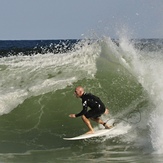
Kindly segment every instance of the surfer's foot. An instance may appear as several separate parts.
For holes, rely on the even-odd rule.
[[[106,128],[104,129],[111,129],[113,127],[111,126],[110,126],[105,123],[102,125]]]
[[[86,134],[93,134],[95,132],[91,130],[85,133]]]

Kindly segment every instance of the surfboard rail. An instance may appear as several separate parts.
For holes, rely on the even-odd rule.
[[[96,137],[106,136],[107,134],[107,133],[111,132],[114,128],[114,127],[110,129],[101,129],[96,131],[92,134],[83,134],[75,137],[71,137],[63,138],[65,140],[78,140],[87,139],[91,138]]]

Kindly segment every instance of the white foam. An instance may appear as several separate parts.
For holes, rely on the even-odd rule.
[[[148,51],[139,50],[135,48],[130,40],[125,35],[121,35],[120,38],[119,42],[119,46],[115,45],[109,38],[105,38],[104,41],[107,46],[106,47],[105,51],[108,56],[105,56],[109,62],[113,62],[117,65],[121,64],[129,73],[133,75],[142,86],[143,88],[146,92],[148,96],[145,98],[149,98],[149,100],[151,104],[148,108],[145,107],[143,111],[142,116],[143,116],[139,126],[137,126],[141,131],[141,126],[143,126],[144,130],[150,130],[147,134],[148,138],[150,138],[152,146],[156,152],[163,153],[163,129],[162,125],[163,119],[163,58],[162,51],[156,51],[156,50],[152,52]],[[137,134],[133,135],[130,132],[129,136],[130,140],[128,141],[139,142],[143,142],[142,145],[146,143],[148,141],[146,136],[142,135],[141,139]],[[146,113],[146,115],[143,114]]]
[[[33,96],[40,95],[46,93],[55,91],[59,89],[62,89],[76,81],[80,80],[84,78],[92,78],[96,72],[96,59],[100,52],[100,46],[96,43],[89,44],[87,41],[77,44],[73,51],[69,52],[70,53],[56,54],[49,53],[42,55],[43,54],[38,54],[30,56],[21,56],[23,55],[0,58],[0,94],[1,92],[0,101],[0,115],[8,113],[13,109],[23,102],[27,98]]]
[[[0,115],[6,114],[8,113],[14,108],[18,105],[22,103],[27,96],[28,95],[27,92],[26,92],[22,90],[16,90],[13,92],[5,93],[5,94],[3,93],[1,94],[0,99]]]
[[[162,124],[163,120],[163,84],[163,57],[160,51],[148,52],[139,51],[134,48],[130,42],[126,39],[122,39],[120,44],[121,50],[122,48],[124,58],[123,59],[121,63],[136,77],[138,81],[146,91],[148,94],[149,98],[153,105],[151,105],[152,109],[152,110],[149,114],[149,119],[147,119],[147,125],[149,125],[151,133],[149,136],[150,136],[152,145],[156,152],[157,151],[163,153],[163,128],[161,124]]]
[[[116,126],[115,125],[115,130],[113,127],[113,130],[105,137],[108,138],[110,138],[108,139],[112,138],[123,135],[127,134],[131,128],[132,127],[128,124],[129,125],[125,125],[122,123],[124,122],[120,123]]]

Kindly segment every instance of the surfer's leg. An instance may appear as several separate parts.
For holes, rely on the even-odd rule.
[[[98,117],[96,118],[91,118],[91,119],[99,124],[102,124],[106,129],[110,129],[112,127],[108,125],[104,122]]]
[[[83,115],[82,118],[82,119],[89,129],[90,130],[86,133],[89,134],[94,133],[94,130],[91,124],[89,119],[85,117],[87,116]]]
[[[91,118],[91,120],[92,120],[98,123],[98,124],[102,124],[103,126],[104,123],[99,117],[97,118]]]

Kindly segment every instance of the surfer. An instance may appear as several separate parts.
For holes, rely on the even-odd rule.
[[[85,123],[89,129],[89,132],[88,130],[87,134],[91,134],[94,133],[94,130],[91,124],[89,119],[90,119],[98,123],[103,125],[106,129],[110,129],[112,127],[110,126],[109,126],[99,118],[103,114],[108,114],[108,109],[106,109],[104,104],[103,103],[100,99],[100,98],[90,93],[88,93],[84,92],[84,88],[80,86],[77,86],[74,93],[75,94],[77,98],[81,98],[82,100],[82,104],[83,108],[81,112],[77,114],[70,114],[69,117],[74,118],[81,116],[82,119]],[[89,110],[88,111],[88,106],[91,109]]]

